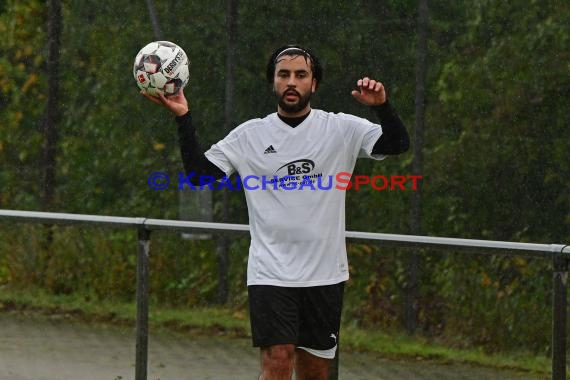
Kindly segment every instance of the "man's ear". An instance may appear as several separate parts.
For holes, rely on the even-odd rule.
[[[312,80],[312,89],[311,87],[312,93],[314,93],[316,92],[317,85],[317,81],[314,77]]]

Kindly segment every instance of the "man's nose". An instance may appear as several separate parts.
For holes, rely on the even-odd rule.
[[[296,85],[296,79],[294,75],[290,75],[288,79],[287,84],[288,87],[295,87]]]

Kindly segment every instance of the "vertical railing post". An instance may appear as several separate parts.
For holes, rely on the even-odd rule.
[[[137,304],[136,327],[136,347],[135,370],[135,380],[147,380],[148,356],[148,325],[149,303],[149,265],[150,243],[150,231],[141,225],[138,230],[137,255],[137,281],[136,300]]]
[[[553,260],[553,303],[552,344],[552,380],[566,380],[566,366],[567,314],[567,285],[569,264],[569,260],[563,257],[556,255]]]

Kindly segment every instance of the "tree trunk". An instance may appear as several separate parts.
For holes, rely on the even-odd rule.
[[[59,97],[59,73],[60,51],[60,39],[62,26],[61,11],[61,4],[59,0],[49,0],[48,4],[47,37],[47,47],[48,53],[46,65],[47,75],[47,97],[42,126],[43,142],[41,158],[41,176],[42,180],[40,198],[42,211],[55,211],[56,161],[58,137],[58,124],[61,114],[58,101]],[[43,248],[44,259],[41,267],[40,280],[43,279],[52,258],[53,225],[45,225]]]
[[[162,31],[160,27],[160,24],[158,16],[153,0],[146,0],[147,9],[148,9],[151,22],[153,30],[154,37],[156,41],[162,40]]]
[[[235,61],[237,41],[237,34],[238,0],[227,0],[227,16],[226,20],[227,34],[226,79],[224,113],[224,129],[227,134],[232,129],[234,122],[235,74]],[[223,235],[219,237],[217,250],[219,275],[218,300],[221,304],[227,303],[229,294],[229,285],[228,281],[229,265],[229,253],[228,251],[229,241],[227,236]],[[229,222],[229,196],[228,189],[224,189],[222,193],[222,213],[221,218],[223,222]]]
[[[425,97],[427,62],[427,41],[429,17],[427,0],[420,0],[418,10],[418,41],[416,71],[415,114],[415,123],[412,174],[417,175],[421,175],[422,171],[422,159],[423,139],[425,123]],[[417,328],[418,318],[419,274],[420,270],[421,258],[419,250],[414,249],[411,253],[407,265],[407,279],[405,287],[406,294],[405,301],[405,328],[408,333],[413,334]],[[422,233],[421,222],[421,182],[419,180],[417,190],[412,192],[411,205],[411,235],[419,235]]]
[[[62,26],[61,13],[61,5],[59,0],[50,0],[48,4],[48,54],[46,67],[48,80],[47,97],[46,106],[42,126],[43,139],[42,156],[42,190],[41,197],[42,209],[46,211],[53,211],[54,206],[56,159],[58,136],[57,125],[60,118],[60,110],[58,102],[59,94],[59,72],[60,50],[60,39]]]

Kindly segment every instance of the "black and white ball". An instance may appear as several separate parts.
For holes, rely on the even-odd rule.
[[[133,69],[133,74],[139,88],[146,91],[150,95],[157,96],[157,92],[161,92],[166,95],[174,95],[188,84],[189,78],[189,67],[190,63],[188,57],[182,48],[174,43],[166,41],[156,41],[148,44],[141,49],[136,56]]]

